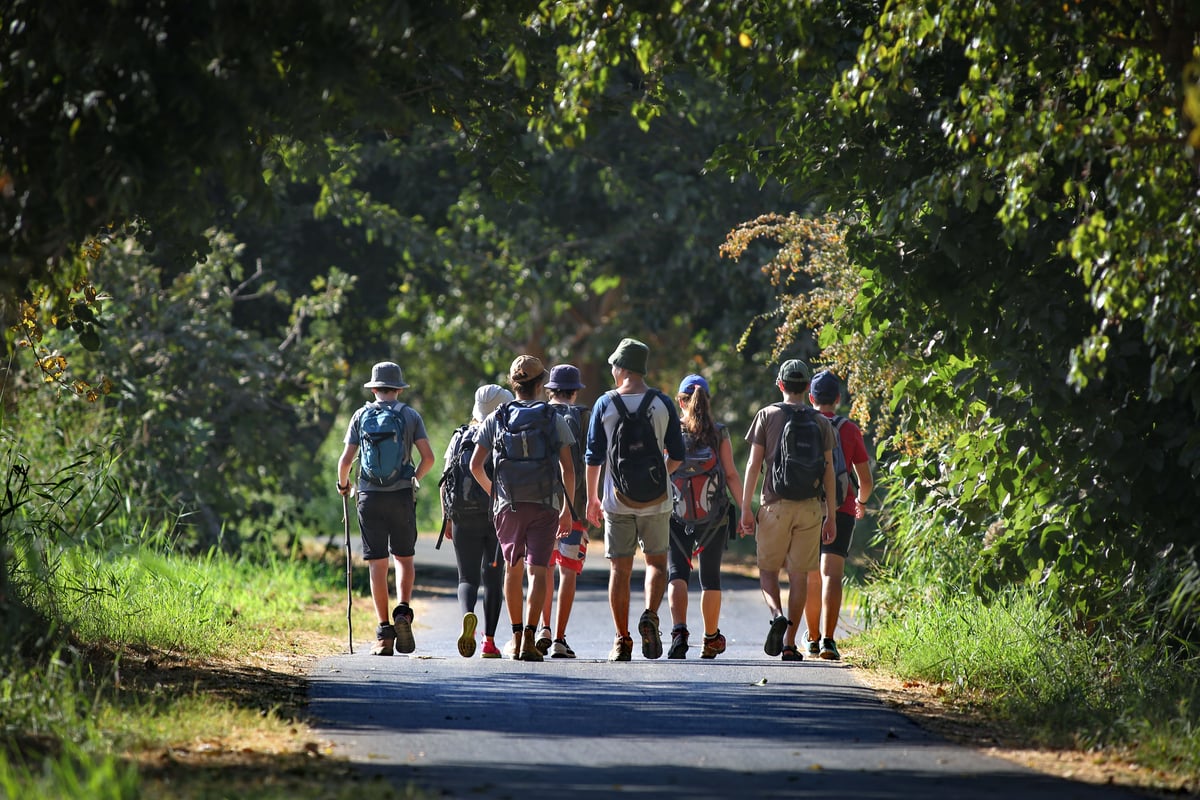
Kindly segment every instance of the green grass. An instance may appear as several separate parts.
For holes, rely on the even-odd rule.
[[[216,732],[258,731],[286,738],[293,722],[255,704],[258,699],[199,685],[200,681],[236,683],[238,676],[182,671],[198,684],[186,687],[171,679],[182,662],[155,664],[152,659],[216,656],[235,660],[264,649],[280,630],[308,629],[324,594],[339,583],[334,566],[275,558],[259,563],[218,554],[195,558],[150,552],[100,553],[80,547],[62,553],[48,579],[31,598],[55,604],[65,629],[49,633],[64,645],[54,656],[28,660],[9,653],[0,664],[0,795],[27,798],[122,798],[139,796],[139,774],[123,756],[205,738]],[[83,653],[67,646],[69,632],[71,641],[86,645]]]
[[[866,665],[884,669],[902,678],[946,685],[952,700],[968,701],[996,719],[1015,725],[1037,745],[1080,748],[1109,747],[1146,766],[1166,771],[1192,787],[1200,784],[1200,662],[1184,647],[1126,635],[1084,632],[1029,589],[1013,589],[986,603],[972,594],[909,590],[910,603],[876,619],[854,641]],[[880,594],[895,593],[897,586],[879,587]]]

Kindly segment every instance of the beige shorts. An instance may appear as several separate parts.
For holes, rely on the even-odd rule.
[[[658,555],[667,553],[669,549],[671,511],[667,511],[659,514],[645,515],[615,514],[604,513],[605,555],[609,559],[635,556],[636,548],[640,546],[644,555]]]
[[[818,499],[796,501],[782,500],[759,508],[757,515],[757,531],[756,538],[758,566],[760,570],[777,571],[786,567],[792,570],[809,571],[818,569],[820,560],[820,541],[824,507],[822,501]]]

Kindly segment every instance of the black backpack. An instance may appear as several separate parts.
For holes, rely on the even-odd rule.
[[[562,481],[559,462],[559,446],[556,431],[556,413],[549,404],[541,401],[527,405],[517,402],[504,403],[496,412],[497,431],[493,446],[495,484],[503,488],[503,494],[512,502],[526,502],[552,506],[552,498],[558,494]]]
[[[618,499],[629,507],[646,507],[663,501],[666,497],[669,483],[662,447],[654,428],[651,406],[655,398],[662,394],[649,388],[635,412],[630,413],[620,394],[616,390],[607,392],[619,413],[608,447],[608,464]]]
[[[817,418],[821,416],[820,412],[806,406],[795,406],[781,402],[775,405],[787,414],[771,471],[772,485],[775,493],[785,500],[799,500],[823,497],[823,480],[825,468],[823,439]]]
[[[457,524],[484,521],[490,516],[491,499],[469,469],[475,447],[473,434],[477,427],[465,425],[458,428],[453,435],[448,450],[451,457],[445,465],[439,483],[445,514]],[[494,470],[490,457],[485,466],[490,478]]]
[[[558,403],[550,403],[550,407],[557,413],[565,418],[575,439],[572,449],[572,462],[575,468],[575,486],[571,501],[576,512],[582,514],[581,500],[586,504],[586,476],[583,455],[586,442],[586,431],[590,414],[590,408],[582,406]]]

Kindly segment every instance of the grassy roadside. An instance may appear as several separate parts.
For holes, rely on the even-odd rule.
[[[306,677],[314,659],[345,649],[344,565],[339,561],[279,561],[263,564],[218,557],[195,559],[144,554],[67,563],[58,575],[64,585],[105,585],[105,577],[120,575],[122,590],[88,594],[72,629],[79,645],[21,672],[10,659],[0,677],[5,738],[0,758],[0,796],[29,798],[233,798],[351,798],[368,789],[375,797],[415,797],[409,789],[366,781],[336,756],[306,727]],[[1069,661],[1036,675],[1029,664],[1048,665],[1040,625],[1051,624],[1032,602],[1001,607],[928,603],[847,640],[842,652],[884,701],[941,735],[1053,774],[1174,793],[1197,791],[1195,742],[1167,724],[1162,738],[1142,738],[1133,743],[1103,742],[1060,712],[1041,726],[1031,726],[1016,698],[1047,716],[1048,691],[1014,691],[1014,685],[1055,685],[1065,701],[1080,702],[1066,687]],[[370,617],[364,585],[356,590],[355,619]],[[1126,721],[1130,731],[1148,733],[1153,726]],[[1078,671],[1089,664],[1080,654],[1072,667]],[[1111,720],[1096,718],[1093,725],[1113,726]],[[1173,740],[1171,752],[1154,755]]]

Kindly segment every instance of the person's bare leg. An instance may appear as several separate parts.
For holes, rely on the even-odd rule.
[[[804,616],[807,628],[806,641],[816,641],[821,637],[822,623],[822,574],[820,570],[808,572],[807,586]],[[822,567],[828,556],[822,555]]]
[[[667,598],[673,626],[686,625],[688,608],[688,583],[681,579],[674,579],[669,582],[667,593]]]
[[[645,556],[646,569],[645,582],[645,592],[646,608],[657,613],[667,589],[667,553]]]
[[[555,620],[555,634],[556,638],[565,640],[565,632],[570,616],[576,592],[578,576],[574,571],[559,566],[559,584],[557,596],[557,610]]]
[[[721,590],[701,590],[701,608],[705,634],[710,636],[718,632],[719,620],[721,604]]]
[[[625,636],[629,634],[630,583],[634,556],[610,558],[610,572],[608,592],[611,613],[617,635]]]
[[[834,639],[843,599],[843,584],[845,561],[843,557],[830,554],[822,556],[822,575],[821,586],[823,611],[821,625],[824,637]]]
[[[410,603],[415,579],[414,556],[405,557],[395,556],[394,560],[396,565],[396,583],[398,602]]]
[[[369,577],[373,605],[379,622],[385,624],[391,624],[391,618],[389,604],[388,571],[390,566],[388,558],[381,558],[368,561]]]

